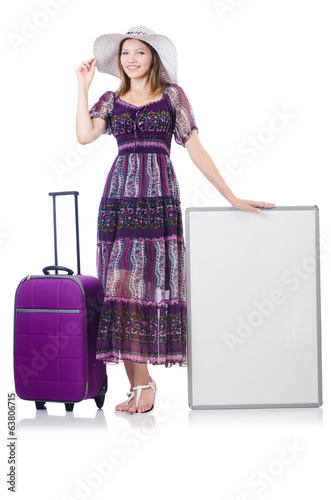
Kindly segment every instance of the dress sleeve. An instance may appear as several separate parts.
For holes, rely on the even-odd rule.
[[[114,105],[114,91],[106,91],[92,107],[90,108],[89,113],[91,118],[98,117],[104,119],[106,122],[106,130],[102,133],[110,135],[112,134],[111,123],[111,117]]]
[[[176,116],[174,130],[174,137],[176,142],[180,145],[185,147],[185,143],[189,138],[193,130],[197,130],[197,133],[199,133],[195,120],[193,109],[186,95],[183,90],[179,85],[173,84],[173,102]]]

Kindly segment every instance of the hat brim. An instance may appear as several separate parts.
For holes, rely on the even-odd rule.
[[[151,45],[158,53],[160,57],[162,66],[162,73],[166,81],[173,83],[177,83],[177,53],[176,48],[172,41],[167,36],[156,34],[150,35],[141,35],[113,33],[111,34],[105,34],[98,37],[93,44],[93,54],[97,62],[96,66],[99,72],[110,74],[120,79],[117,62],[118,51],[120,42],[126,38],[131,38],[138,39]]]

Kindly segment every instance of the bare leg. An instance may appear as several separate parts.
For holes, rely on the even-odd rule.
[[[130,390],[131,392],[134,386],[134,373],[133,362],[129,360],[123,360],[128,378],[130,382]],[[128,411],[129,407],[130,406],[125,406],[125,400],[124,402],[119,404],[114,407],[118,410],[124,411]]]
[[[128,378],[130,382],[130,391],[132,391],[134,384],[134,373],[133,362],[129,360],[123,360]]]
[[[154,392],[152,388],[144,388],[141,393],[138,404],[138,409],[136,406],[136,402],[137,390],[134,390],[135,394],[134,398],[130,401],[129,406],[129,412],[143,412],[148,410],[152,407],[154,399]],[[141,385],[147,385],[148,382],[153,380],[148,371],[147,364],[141,363],[133,362],[134,378],[133,376],[134,386]],[[156,383],[155,388],[156,390]]]

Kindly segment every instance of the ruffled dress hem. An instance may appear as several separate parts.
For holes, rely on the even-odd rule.
[[[180,356],[176,357],[170,358],[159,357],[159,360],[135,356],[129,355],[130,354],[121,353],[119,358],[111,353],[97,354],[97,359],[101,360],[104,364],[117,365],[124,362],[126,360],[138,363],[145,364],[150,364],[160,366],[171,367],[177,365],[180,367],[186,367],[188,366],[186,357],[182,359]]]

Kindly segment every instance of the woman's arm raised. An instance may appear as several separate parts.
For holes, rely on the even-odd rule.
[[[225,182],[212,159],[201,143],[196,130],[193,131],[188,140],[186,141],[185,146],[193,162],[199,169],[202,173],[220,193],[223,196],[236,208],[247,211],[260,212],[260,210],[254,207],[272,208],[275,204],[259,201],[245,200],[237,198]]]
[[[76,120],[76,131],[78,142],[81,144],[88,144],[98,138],[106,129],[106,123],[104,119],[100,118],[90,118],[88,103],[88,93],[89,87],[93,79],[95,71],[95,67],[97,60],[92,57],[87,61],[83,61],[76,71],[78,82],[78,96]]]

